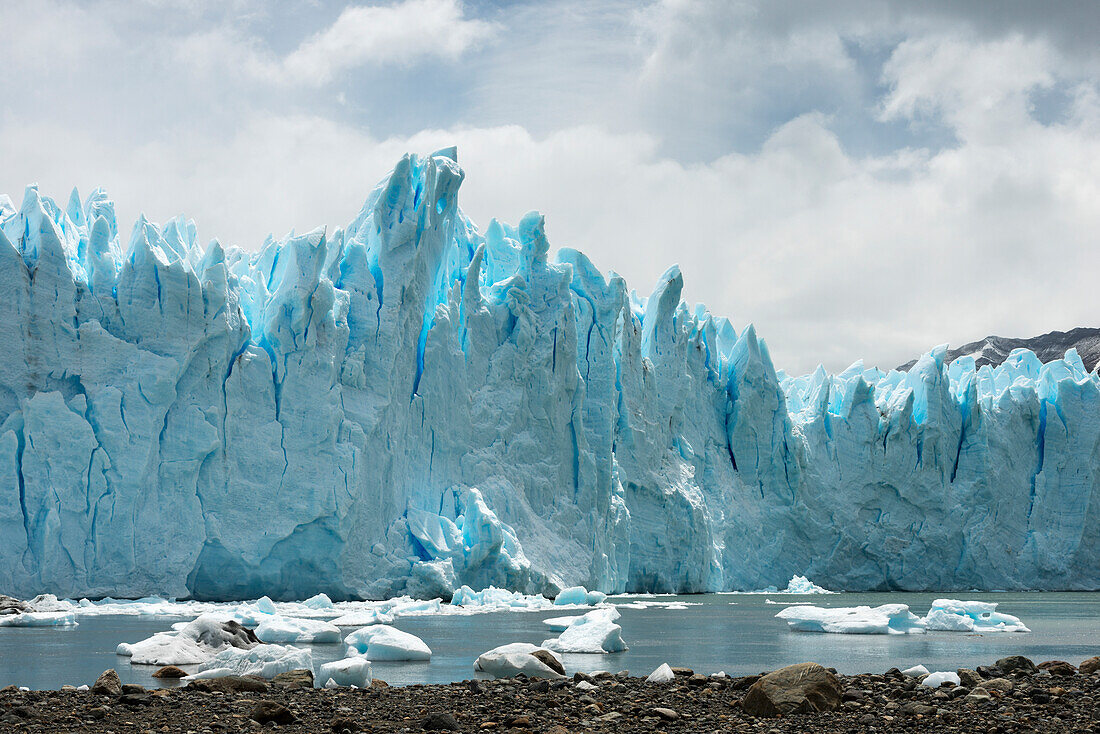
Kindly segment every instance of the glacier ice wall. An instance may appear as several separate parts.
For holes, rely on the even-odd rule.
[[[1023,350],[995,369],[959,360],[945,367],[943,348],[926,355],[906,374],[854,367],[793,378],[775,370],[763,339],[681,301],[682,277],[673,266],[645,299],[571,249],[550,256],[541,216],[531,212],[513,227],[494,221],[481,233],[456,205],[463,174],[452,150],[401,160],[346,229],[269,238],[257,252],[197,243],[194,223],[175,218],[161,228],[141,218],[124,244],[104,191],[60,206],[31,186],[19,208],[0,197],[0,590],[31,594],[206,597],[444,595],[461,584],[551,592],[570,583],[608,591],[707,591],[782,586],[795,572],[842,589],[1100,588],[1100,382],[1073,354],[1045,365]]]

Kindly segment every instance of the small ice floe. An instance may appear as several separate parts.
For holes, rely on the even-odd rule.
[[[903,604],[888,604],[875,607],[862,606],[843,608],[826,608],[814,606],[790,606],[779,612],[776,617],[786,621],[792,630],[807,632],[857,634],[917,634],[925,632],[923,620],[910,612],[908,606]]]
[[[939,671],[928,674],[921,682],[921,685],[933,688],[937,688],[943,683],[949,681],[958,687],[961,683],[960,677],[956,672],[946,671]]]
[[[622,652],[629,649],[622,638],[622,628],[613,622],[620,616],[618,611],[612,607],[589,612],[572,621],[556,639],[548,639],[543,642],[543,647],[556,652],[565,653],[589,653],[596,654]]]
[[[366,657],[354,656],[322,664],[319,668],[315,681],[316,687],[327,687],[330,682],[338,686],[355,686],[361,688],[369,687],[372,682],[372,670],[370,661]]]
[[[973,601],[964,601],[948,599],[938,599],[933,602],[930,610],[924,619],[928,630],[942,631],[985,632],[1031,632],[1020,619],[1014,616],[996,612],[997,603]]]
[[[337,625],[326,621],[287,617],[279,615],[270,615],[265,619],[261,620],[255,629],[255,634],[260,641],[267,643],[337,643],[341,641],[341,633]]]
[[[491,586],[479,591],[474,591],[471,587],[464,585],[455,591],[447,608],[448,613],[478,613],[496,611],[533,611],[553,608],[553,602],[541,595],[529,595]]]
[[[553,652],[529,643],[518,642],[500,646],[484,653],[477,658],[474,664],[474,670],[488,674],[498,678],[515,676],[521,673],[529,677],[552,678],[564,678],[564,668],[560,657]]]
[[[349,655],[355,654],[364,655],[373,661],[413,661],[430,660],[432,653],[429,647],[419,637],[386,625],[374,625],[357,630],[346,637],[344,641],[349,647]]]
[[[675,679],[675,675],[671,668],[667,663],[663,663],[646,678],[646,683],[665,683],[670,682]]]
[[[376,608],[357,610],[351,611],[331,620],[331,623],[339,627],[360,627],[381,624],[391,624],[394,620],[393,615],[382,611]]]
[[[202,664],[199,673],[183,680],[188,680],[195,677],[221,677],[225,675],[256,675],[266,679],[270,679],[281,673],[299,669],[313,670],[312,652],[308,649],[270,644],[261,644],[247,650],[233,647],[227,648],[215,654]]]
[[[929,675],[929,670],[923,665],[917,665],[904,670],[900,672],[907,677],[914,678],[918,678],[922,676]]]
[[[12,614],[0,616],[0,627],[53,627],[76,626],[78,623],[73,612],[58,612],[25,612],[18,614]]]

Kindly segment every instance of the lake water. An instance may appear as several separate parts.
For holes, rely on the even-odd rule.
[[[829,607],[905,603],[918,615],[926,614],[932,600],[943,595],[901,593],[780,596],[715,594],[659,598],[662,602],[683,601],[688,609],[622,608],[620,621],[629,651],[607,655],[564,655],[567,671],[627,670],[644,676],[663,663],[686,666],[707,674],[722,670],[732,675],[752,674],[803,661],[815,661],[844,673],[873,672],[922,664],[935,671],[988,664],[1009,654],[1023,654],[1035,660],[1062,659],[1075,663],[1100,653],[1100,593],[1042,593],[952,593],[953,598],[997,602],[999,611],[1020,617],[1033,632],[972,634],[935,632],[919,635],[842,635],[793,632],[773,615],[790,603],[802,600]],[[64,684],[90,684],[105,669],[115,667],[123,682],[157,686],[153,666],[133,666],[113,651],[119,642],[136,642],[189,617],[88,616],[72,628],[0,628],[0,686],[15,684],[37,689],[55,689]],[[555,635],[540,620],[576,612],[504,612],[462,616],[400,617],[394,626],[423,638],[433,651],[431,662],[373,663],[374,675],[392,684],[443,683],[475,677],[471,665],[479,653],[508,642],[540,642]],[[315,665],[344,656],[342,644],[312,645]],[[765,603],[768,598],[784,605]]]

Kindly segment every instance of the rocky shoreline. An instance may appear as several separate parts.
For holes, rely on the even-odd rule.
[[[625,673],[578,674],[557,680],[517,678],[396,687],[377,681],[368,689],[340,688],[314,689],[310,671],[287,672],[271,680],[232,676],[154,690],[120,684],[114,671],[106,671],[89,690],[25,691],[10,686],[0,690],[0,729],[24,732],[187,732],[213,734],[279,729],[291,732],[383,732],[442,731],[566,734],[574,732],[860,732],[895,731],[994,732],[1034,731],[1100,732],[1100,658],[1085,660],[1079,668],[1057,660],[1036,665],[1019,655],[976,670],[958,669],[961,686],[948,682],[933,688],[922,684],[923,675],[914,677],[895,669],[882,674],[841,675],[811,662],[761,675],[736,678],[697,675],[687,668],[673,668],[673,680],[659,684]]]

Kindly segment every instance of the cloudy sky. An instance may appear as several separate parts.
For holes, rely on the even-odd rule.
[[[799,373],[821,363],[836,371],[858,358],[889,368],[938,343],[1098,325],[1100,241],[1100,3],[967,2],[962,0],[903,2],[738,2],[731,0],[492,2],[484,0],[405,0],[383,3],[134,0],[0,2],[0,190],[18,201],[30,181],[59,198],[103,184],[128,223],[142,211],[158,222],[181,212],[196,220],[201,236],[255,250],[266,234],[348,223],[371,188],[405,151],[425,152],[456,143],[467,175],[460,204],[482,227],[494,216],[514,223],[530,208],[545,212],[552,245],[578,248],[646,294],[668,264],[681,264],[687,300],[703,302],[741,328],[753,321],[781,367]]]

